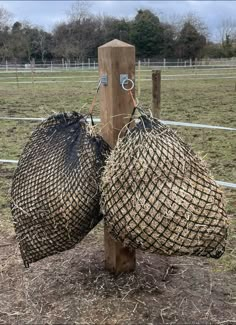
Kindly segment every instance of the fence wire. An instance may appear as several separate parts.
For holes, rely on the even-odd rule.
[[[236,131],[236,128],[220,126],[209,125],[207,124],[202,124],[187,122],[182,122],[166,120],[160,120],[163,124],[167,125],[176,126],[190,127],[195,128],[201,128],[214,129],[230,131]],[[0,117],[0,120],[6,120],[33,121],[42,121],[46,119],[47,118],[43,118],[25,117]],[[100,118],[95,117],[93,119],[95,123],[99,123],[101,121]]]

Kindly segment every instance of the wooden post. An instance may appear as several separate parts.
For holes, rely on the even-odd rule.
[[[119,133],[123,126],[129,122],[129,118],[133,109],[133,105],[131,97],[120,85],[120,74],[128,74],[128,78],[134,81],[135,77],[135,50],[134,46],[128,44],[118,40],[114,40],[99,47],[98,50],[99,76],[101,77],[107,75],[107,85],[101,85],[100,92],[100,112],[102,131],[102,135],[112,148],[114,147],[118,138]],[[123,272],[132,272],[135,268],[135,250],[123,247],[122,244],[114,240],[109,234],[105,224],[104,232],[105,265],[106,269],[117,274]],[[130,88],[130,83],[126,86]]]
[[[139,59],[138,64],[138,99],[140,97],[141,93],[141,62]]]
[[[152,73],[152,112],[154,117],[156,118],[160,118],[160,114],[161,106],[160,108],[161,96],[161,71],[159,70],[153,70]]]
[[[15,65],[16,73],[16,77],[17,87],[19,90],[19,80],[18,71],[17,60],[15,60]]]
[[[164,57],[163,61],[163,65],[165,71],[166,63],[166,59]]]
[[[34,89],[34,82],[35,84],[34,75],[34,70],[35,62],[33,58],[30,62],[31,73],[32,85]]]

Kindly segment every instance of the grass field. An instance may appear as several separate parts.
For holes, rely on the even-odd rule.
[[[96,83],[86,83],[76,82],[80,80],[92,80],[92,76],[88,77],[89,73],[64,72],[55,74],[45,73],[35,74],[33,78],[31,74],[19,74],[17,84],[15,73],[9,74],[0,74],[0,116],[35,117],[46,117],[56,112],[77,111],[87,112],[96,90]],[[205,80],[170,80],[163,80],[161,87],[161,119],[166,120],[200,123],[230,127],[236,127],[236,92],[235,85],[236,79],[219,79]],[[213,175],[218,180],[236,183],[236,131],[231,131],[184,128],[178,126],[177,131],[191,146],[205,158]],[[231,219],[231,227],[227,252],[220,260],[210,262],[210,275],[214,277],[216,273],[221,274],[222,279],[227,278],[232,286],[231,299],[236,297],[235,273],[236,269],[236,255],[235,251],[236,237],[236,190],[225,189],[225,194],[227,205],[227,211]],[[0,159],[18,159],[29,136],[37,123],[33,122],[0,120]],[[0,231],[6,238],[14,232],[10,218],[9,201],[8,194],[15,165],[0,164]],[[141,95],[139,100],[143,107],[151,108],[151,81],[141,81]],[[177,74],[199,74],[207,72],[181,69],[175,70],[162,71],[162,76]],[[102,225],[91,236],[94,245],[102,240]],[[212,70],[208,73],[236,75],[232,72]],[[142,71],[142,78],[151,78],[151,72]],[[99,116],[99,105],[97,103],[94,116]],[[166,323],[165,312],[158,322]],[[111,311],[118,306],[110,304]],[[235,314],[229,312],[231,318],[236,316]],[[146,264],[143,256],[141,264]],[[47,81],[47,83],[36,83],[39,81]],[[91,75],[97,78],[95,71]],[[20,81],[29,81],[26,85]],[[230,302],[235,306],[235,299]],[[222,321],[229,319],[227,315]],[[135,304],[133,309],[136,316]],[[19,255],[17,264],[19,269]],[[44,319],[39,317],[36,321]],[[134,318],[137,322],[140,318]]]

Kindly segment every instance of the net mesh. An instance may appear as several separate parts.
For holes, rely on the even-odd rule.
[[[101,205],[108,230],[113,237],[127,246],[166,255],[191,255],[218,258],[222,255],[225,249],[227,234],[228,222],[224,207],[223,196],[221,191],[209,173],[203,161],[171,130],[157,120],[146,116],[141,116],[139,121],[133,129],[129,130],[124,137],[120,139],[108,159],[102,177],[102,190]]]
[[[16,233],[20,246],[21,254],[26,267],[31,263],[51,255],[71,248],[83,238],[102,218],[99,207],[100,194],[99,187],[100,178],[106,155],[109,151],[109,147],[94,131],[86,122],[85,117],[77,113],[65,114],[54,115],[41,124],[33,133],[22,154],[13,178],[11,194],[11,207]]]

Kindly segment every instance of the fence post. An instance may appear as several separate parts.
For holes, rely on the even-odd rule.
[[[141,91],[141,62],[139,59],[138,64],[138,99],[140,97]]]
[[[165,71],[166,63],[166,59],[164,57],[163,61],[163,65]]]
[[[128,123],[130,115],[133,109],[132,99],[128,93],[121,88],[120,81],[120,74],[128,74],[128,77],[133,80],[135,79],[135,48],[131,45],[118,40],[114,40],[98,47],[99,77],[107,75],[107,86],[102,85],[100,91],[100,113],[102,130],[102,134],[105,140],[113,147],[116,143],[120,131],[124,125]],[[123,247],[122,244],[114,240],[109,234],[105,224],[104,232],[105,265],[106,269],[117,274],[123,272],[132,272],[135,268],[135,250]]]
[[[34,81],[34,76],[35,68],[34,70],[35,64],[35,59],[31,59],[30,63],[31,73],[32,84],[34,88],[35,79]]]
[[[17,87],[19,90],[19,80],[18,71],[17,60],[15,60],[15,65],[16,73],[16,77]]]
[[[6,65],[6,71],[8,71],[8,63],[7,59],[5,63]]]
[[[160,108],[161,96],[161,71],[159,70],[153,70],[152,73],[152,112],[154,117],[156,118],[160,118],[160,114],[161,106]]]

